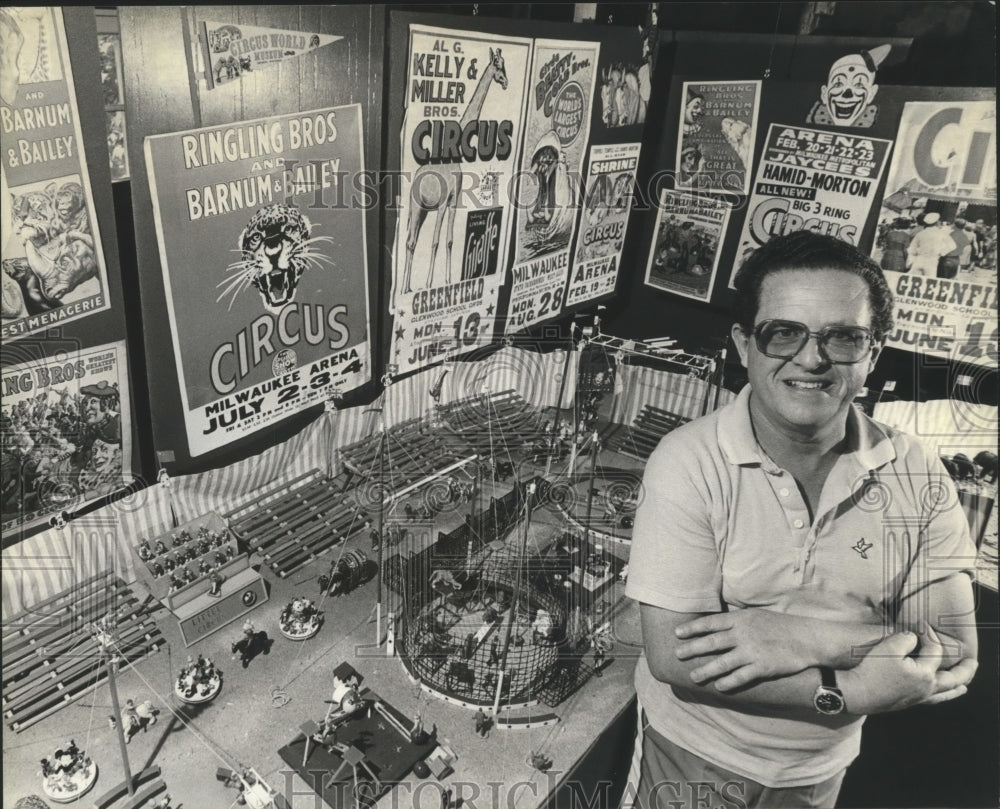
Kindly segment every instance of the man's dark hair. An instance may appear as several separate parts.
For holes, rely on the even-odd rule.
[[[893,301],[891,292],[879,265],[855,247],[840,239],[802,230],[771,239],[751,254],[742,265],[733,281],[737,292],[733,311],[737,322],[748,334],[753,328],[760,302],[760,291],[764,278],[770,274],[784,270],[810,270],[833,269],[852,273],[864,280],[869,288],[869,301],[872,314],[872,328],[876,339],[882,339],[891,331],[893,324]]]

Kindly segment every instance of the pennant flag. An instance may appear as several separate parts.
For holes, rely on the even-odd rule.
[[[245,73],[256,71],[264,67],[297,57],[304,53],[313,51],[344,38],[340,36],[229,23],[201,21],[201,47],[204,74],[209,90],[220,84],[238,79]]]

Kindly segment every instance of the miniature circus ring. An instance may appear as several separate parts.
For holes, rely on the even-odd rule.
[[[193,687],[189,684],[185,684],[183,677],[179,677],[174,685],[174,694],[185,703],[194,705],[207,703],[213,700],[219,693],[222,687],[222,674],[216,671],[213,675],[203,682],[195,683]]]
[[[571,485],[554,486],[549,495],[551,501],[570,525],[580,531],[586,531],[591,539],[608,543],[630,544],[634,519],[641,486],[641,475],[635,471],[613,469],[578,479]]]
[[[396,647],[409,679],[420,684],[422,690],[452,704],[473,708],[493,705],[496,698],[501,669],[506,671],[501,692],[502,705],[509,709],[530,707],[538,703],[538,693],[553,676],[559,656],[559,647],[554,637],[557,628],[565,626],[565,611],[558,599],[523,581],[516,615],[512,615],[514,583],[510,575],[494,571],[494,576],[470,593],[436,594],[407,619]],[[502,662],[506,644],[506,666]]]
[[[42,780],[42,789],[47,799],[56,803],[69,803],[77,800],[92,788],[97,779],[98,771],[97,764],[91,760],[85,765],[72,772],[66,772],[44,776]]]
[[[322,616],[309,599],[295,598],[280,613],[278,623],[280,632],[284,637],[294,641],[303,641],[314,637],[320,630],[322,623]]]

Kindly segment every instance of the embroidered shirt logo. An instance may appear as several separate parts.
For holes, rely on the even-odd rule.
[[[863,559],[868,559],[867,551],[873,547],[873,543],[867,543],[864,538],[860,538],[856,544],[851,548],[858,552]]]

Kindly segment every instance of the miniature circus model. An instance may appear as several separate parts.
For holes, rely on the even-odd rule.
[[[586,640],[581,622],[573,616],[596,603],[596,595],[569,578],[573,567],[554,551],[526,554],[522,530],[528,532],[529,510],[539,506],[549,494],[549,483],[537,477],[530,483],[517,485],[507,496],[493,501],[488,508],[420,554],[390,558],[386,572],[390,587],[402,596],[403,617],[397,650],[409,674],[420,681],[423,688],[449,701],[472,707],[484,706],[523,707],[542,701],[556,705],[589,676],[578,649]],[[448,564],[448,560],[460,559],[460,565]]]
[[[210,701],[218,694],[222,686],[222,671],[216,667],[211,660],[198,655],[196,660],[189,656],[186,664],[179,673],[174,686],[176,695],[184,701],[190,703],[201,703]]]
[[[71,740],[68,744],[54,752],[51,758],[43,758],[41,762],[42,788],[47,798],[58,803],[65,803],[76,800],[93,786],[97,777],[97,764]]]
[[[321,623],[321,613],[310,599],[297,595],[282,611],[279,617],[279,628],[283,636],[293,640],[303,640],[313,637],[319,631]]]
[[[140,730],[144,731],[150,726],[156,723],[158,711],[149,699],[136,704],[134,700],[129,699],[121,713],[122,728],[126,744],[130,742],[132,736]]]
[[[340,558],[332,561],[328,573],[319,576],[319,584],[321,592],[327,595],[338,595],[349,592],[358,586],[364,576],[367,557],[364,551],[360,549],[353,549],[343,553]]]
[[[252,809],[287,809],[288,804],[278,790],[270,786],[254,768],[240,765],[239,770],[230,770],[220,769],[217,773],[217,777],[220,781],[224,781],[226,786],[237,789],[239,794],[234,804],[244,805]]]

